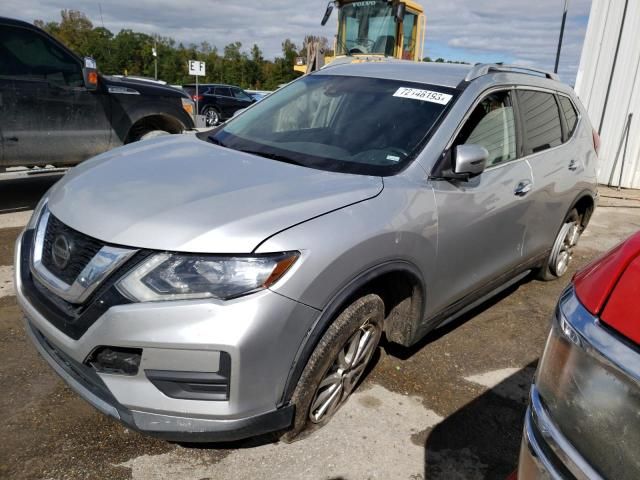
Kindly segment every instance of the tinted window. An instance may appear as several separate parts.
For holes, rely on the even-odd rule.
[[[554,95],[550,93],[535,91],[519,91],[519,105],[525,125],[526,145],[527,147],[526,154],[536,153],[562,144],[562,130],[558,107]]]
[[[79,87],[83,85],[83,80],[81,68],[77,60],[37,32],[22,28],[3,26],[0,30],[0,75],[33,80],[45,80],[50,83],[65,86]]]
[[[457,91],[448,88],[383,79],[318,74],[306,76],[266,97],[244,113],[229,122],[209,138],[214,142],[229,148],[253,153],[277,160],[301,164],[312,168],[353,173],[389,175],[399,170],[407,163],[445,111],[448,104],[453,103]]]
[[[558,96],[561,108],[563,112],[567,126],[567,130],[566,139],[569,139],[572,135],[574,131],[577,124],[578,116],[574,106],[571,100],[567,97],[561,95]]]
[[[490,153],[487,163],[488,167],[500,164],[515,159],[517,155],[516,148],[515,121],[511,95],[509,91],[493,93],[484,98],[476,107],[459,133],[456,145],[465,144],[475,144],[483,146]]]
[[[215,95],[224,96],[230,97],[231,95],[230,89],[226,87],[216,87],[215,90]]]
[[[233,87],[232,92],[235,98],[242,100],[249,101],[253,100],[250,96],[240,89],[238,88],[234,88]]]

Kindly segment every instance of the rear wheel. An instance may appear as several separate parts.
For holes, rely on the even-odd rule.
[[[211,127],[216,126],[221,122],[221,116],[217,109],[213,107],[206,107],[203,112],[203,116],[205,117],[205,123],[207,127]]]
[[[322,337],[311,356],[300,378],[292,397],[292,403],[297,407],[292,430],[284,434],[282,440],[290,442],[303,432],[309,433],[327,423],[337,410],[342,406],[361,380],[376,350],[382,334],[384,311],[384,304],[380,297],[372,293],[360,298],[347,307],[336,319]]]
[[[542,280],[549,281],[563,276],[568,270],[573,257],[574,250],[579,240],[582,231],[581,218],[575,209],[568,214],[559,231],[548,259],[544,266],[540,269],[538,277]]]

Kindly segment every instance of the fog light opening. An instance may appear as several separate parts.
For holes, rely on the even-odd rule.
[[[127,375],[137,375],[141,359],[142,349],[138,348],[128,348],[108,346],[103,346],[96,349],[89,357],[85,363],[89,365],[99,373]]]

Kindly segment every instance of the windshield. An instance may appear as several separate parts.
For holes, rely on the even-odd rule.
[[[337,43],[337,55],[358,54],[377,54],[389,56],[393,56],[396,42],[396,25],[392,10],[392,4],[385,0],[370,0],[366,1],[358,1],[342,6],[339,13],[339,23]]]
[[[317,75],[307,76],[274,93],[222,127],[205,136],[209,141],[226,147],[317,169],[374,175],[390,175],[401,170],[443,113],[447,105],[453,101],[454,89],[390,80],[345,76]]]

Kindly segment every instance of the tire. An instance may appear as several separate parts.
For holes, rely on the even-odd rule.
[[[204,109],[202,114],[205,118],[205,123],[206,127],[213,127],[219,125],[221,121],[221,115],[219,111],[213,107],[209,106]]]
[[[555,239],[551,252],[544,265],[539,269],[537,277],[541,280],[546,281],[554,280],[565,275],[569,268],[570,263],[573,257],[573,250],[577,244],[583,229],[581,222],[581,218],[576,209],[572,209],[567,215]]]
[[[301,437],[304,431],[305,436],[326,424],[358,385],[377,348],[383,330],[384,304],[380,297],[372,293],[358,299],[346,308],[342,312],[329,327],[316,346],[300,378],[292,396],[292,402],[295,406],[295,415],[292,429],[284,434],[281,439],[286,442],[290,442]]]
[[[169,132],[162,130],[152,130],[144,133],[139,136],[138,141],[147,139],[154,138],[166,135],[170,135],[170,132]]]

